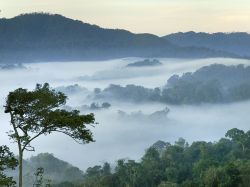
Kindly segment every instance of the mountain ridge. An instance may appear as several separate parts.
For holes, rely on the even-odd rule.
[[[4,18],[0,19],[0,62],[10,62],[15,63],[49,61],[69,61],[92,60],[98,60],[131,57],[159,57],[182,58],[196,58],[219,57],[227,57],[240,58],[241,56],[233,53],[221,50],[216,50],[204,47],[190,46],[179,46],[170,41],[152,34],[145,33],[141,34],[135,34],[129,31],[120,29],[106,29],[77,20],[70,19],[58,14],[34,13],[29,14],[24,14],[8,19]]]
[[[204,47],[213,50],[222,50],[226,52],[233,53],[240,56],[245,57],[249,57],[250,55],[250,34],[246,32],[229,32],[231,33],[219,32],[214,33],[198,32],[191,31],[187,32],[181,32],[173,33],[162,37],[165,39],[176,45],[183,47]]]

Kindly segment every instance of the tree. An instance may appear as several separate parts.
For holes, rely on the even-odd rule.
[[[225,180],[224,174],[221,168],[220,167],[218,168],[214,166],[210,166],[212,167],[207,167],[209,168],[205,171],[203,176],[202,177],[202,183],[206,186],[219,186],[220,180]]]
[[[102,171],[103,169],[103,175],[106,175],[104,176],[109,175],[111,174],[111,167],[109,163],[107,162],[106,161],[103,165]]]
[[[237,143],[241,145],[243,153],[245,153],[246,148],[248,144],[250,141],[250,132],[245,133],[243,130],[240,130],[236,128],[234,128],[232,129],[227,131],[226,135],[225,136],[230,138],[231,140],[232,138],[232,141]]]
[[[144,170],[144,175],[147,180],[147,184],[150,184],[147,186],[155,186],[159,185],[161,180],[162,180],[164,172],[159,152],[155,149],[151,147],[152,148],[147,149],[146,153],[145,154],[142,158],[142,166]]]
[[[184,147],[188,145],[188,144],[185,139],[180,137],[176,142],[175,140],[175,145],[178,146],[179,146],[183,148],[186,148]]]
[[[35,181],[33,185],[35,187],[42,187],[44,182],[43,173],[44,175],[44,168],[39,167],[39,169],[38,167],[35,173],[34,172],[35,177]],[[46,184],[46,186],[50,186],[50,184]]]
[[[0,146],[0,186],[5,186],[9,187],[14,185],[15,183],[15,181],[13,181],[12,177],[7,177],[3,172],[4,170],[9,168],[14,170],[17,165],[17,161],[14,156],[12,152],[10,152],[9,148],[6,146]]]
[[[79,111],[75,110],[71,111],[67,111],[60,108],[66,104],[67,97],[61,92],[57,92],[49,87],[48,82],[43,85],[37,84],[35,89],[32,91],[28,91],[27,89],[19,88],[12,92],[10,92],[6,99],[5,112],[10,114],[10,123],[13,129],[8,133],[10,138],[16,142],[18,146],[19,154],[19,187],[22,187],[22,177],[23,163],[22,165],[24,151],[35,151],[34,147],[31,146],[31,142],[35,139],[42,135],[47,135],[53,132],[57,132],[62,133],[72,138],[79,143],[88,143],[94,141],[92,135],[91,131],[85,125],[92,125],[96,122],[93,114],[81,115]]]

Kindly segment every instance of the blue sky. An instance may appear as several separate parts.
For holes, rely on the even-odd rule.
[[[22,13],[41,11],[53,13],[58,13],[74,19],[78,19],[90,23],[99,25],[106,28],[117,28],[126,29],[138,33],[148,32],[162,36],[169,33],[182,31],[183,32],[192,30],[195,31],[218,32],[234,32],[239,31],[246,32],[250,32],[250,0],[0,0],[0,8],[1,10],[0,17],[12,17]]]

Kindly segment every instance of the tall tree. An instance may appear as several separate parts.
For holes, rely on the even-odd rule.
[[[17,143],[19,152],[19,187],[22,187],[23,155],[24,151],[34,151],[34,147],[30,145],[32,141],[42,135],[47,135],[56,132],[62,133],[72,138],[79,143],[88,143],[94,141],[91,131],[87,127],[86,125],[91,125],[95,124],[95,119],[93,114],[81,115],[79,111],[75,110],[71,111],[67,111],[61,108],[66,104],[67,97],[61,92],[57,92],[51,88],[47,82],[43,85],[37,84],[35,89],[31,91],[21,88],[17,89],[9,94],[6,100],[5,112],[10,114],[10,123],[13,129],[9,133],[9,137]]]
[[[230,138],[232,141],[237,143],[241,145],[243,153],[245,153],[246,148],[248,148],[250,141],[250,131],[246,132],[246,133],[242,130],[236,129],[238,128],[234,128],[232,129],[227,131],[226,135],[225,136]]]

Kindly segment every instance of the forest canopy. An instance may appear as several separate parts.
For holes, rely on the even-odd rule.
[[[83,172],[67,163],[56,158],[52,155],[47,153],[33,157],[25,162],[26,167],[29,168],[29,172],[34,172],[36,167],[44,167],[44,178],[48,179],[52,179],[52,186],[57,187],[61,186],[70,187],[108,187],[113,186],[126,187],[160,187],[171,186],[175,187],[179,186],[184,187],[203,186],[248,187],[250,184],[249,178],[250,174],[250,131],[246,131],[234,128],[227,131],[224,137],[215,142],[195,141],[190,144],[184,139],[180,138],[173,143],[166,142],[160,140],[156,142],[148,148],[143,156],[140,160],[122,159],[118,160],[115,165],[106,162],[101,165],[90,167],[84,172]],[[33,180],[30,174],[30,178],[26,178],[26,182]]]
[[[185,72],[182,76],[176,75],[171,76],[162,88],[146,88],[142,86],[130,85],[122,86],[113,84],[106,88],[96,94],[96,98],[109,98],[121,100],[126,100],[134,102],[158,102],[177,105],[178,104],[190,104],[213,103],[227,103],[247,100],[250,99],[250,67],[241,64],[236,66],[235,65],[229,66],[218,64],[213,64],[201,68],[194,72]]]

